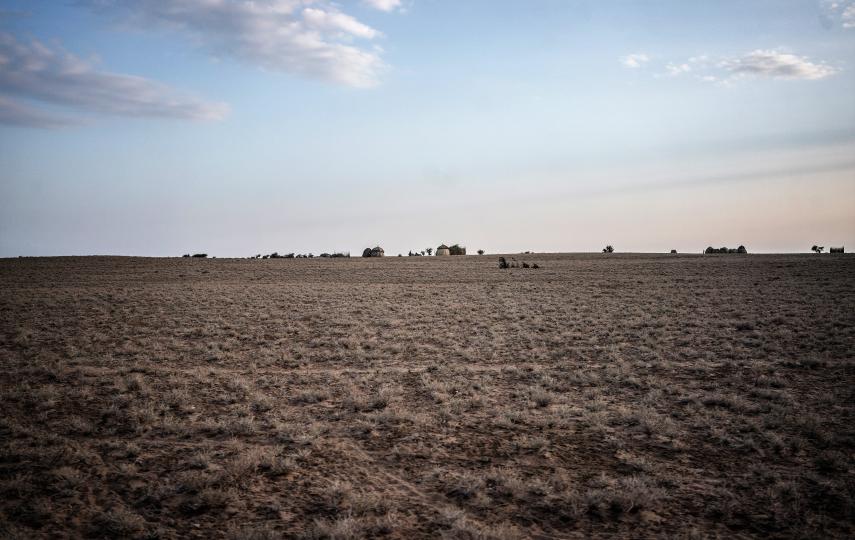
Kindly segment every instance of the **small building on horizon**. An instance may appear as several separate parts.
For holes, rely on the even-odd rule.
[[[436,253],[435,251],[436,256],[449,256],[451,255],[449,247],[444,244],[441,244],[440,246],[436,248]]]

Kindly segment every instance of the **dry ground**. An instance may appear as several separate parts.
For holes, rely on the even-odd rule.
[[[398,538],[737,537],[853,537],[855,533],[855,363],[855,256],[747,256],[515,255],[543,269],[499,271],[496,257],[276,260],[222,260],[103,258],[6,259],[0,263],[0,537]]]

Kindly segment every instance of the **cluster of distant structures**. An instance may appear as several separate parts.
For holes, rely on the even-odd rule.
[[[413,257],[434,255],[439,256],[448,256],[467,255],[466,247],[456,244],[449,246],[442,244],[435,249],[429,247],[419,251],[409,251],[408,256]],[[248,259],[277,259],[316,258],[315,254],[297,254],[293,253],[281,254],[274,252],[266,255],[256,254]],[[735,248],[720,247],[716,248],[709,246],[702,252],[705,254],[748,254],[747,250],[743,244]],[[361,256],[367,258],[374,257],[385,257],[385,250],[379,246],[364,249]],[[322,253],[316,257],[325,258],[351,258],[350,252],[336,252],[334,253]],[[499,267],[504,269],[517,267],[514,258],[509,263],[503,256],[500,260]],[[208,258],[207,253],[197,253],[195,254],[183,254],[183,258]],[[846,250],[842,247],[829,247],[829,254],[843,254]],[[824,246],[813,245],[810,250],[819,254],[826,250]],[[607,245],[602,249],[602,253],[610,254],[615,252],[613,245]],[[535,264],[529,265],[523,261],[521,268],[540,268]],[[485,253],[483,249],[479,249],[476,254],[481,255]],[[678,254],[677,250],[671,249],[670,254]],[[523,254],[530,254],[534,252],[527,251]],[[399,253],[397,257],[403,257]]]
[[[845,251],[844,246],[839,247],[829,247],[829,253],[834,254],[843,254]],[[814,253],[820,254],[824,251],[825,247],[821,246],[813,245],[811,249]]]
[[[442,244],[435,249],[435,256],[453,256],[466,255],[467,251],[465,246],[461,246],[457,244],[450,246]],[[385,256],[385,252],[382,247],[378,246],[372,248],[366,248],[363,252],[362,257],[381,257]],[[431,256],[434,252],[433,248],[428,247],[420,251],[409,251],[408,256],[412,257],[417,256]],[[484,250],[477,250],[478,255],[484,255]],[[402,254],[398,254],[398,257],[402,257]]]

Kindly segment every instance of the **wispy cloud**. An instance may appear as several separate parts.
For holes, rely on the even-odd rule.
[[[322,9],[310,8],[305,8],[302,12],[303,19],[309,28],[325,32],[341,32],[365,39],[373,39],[379,35],[378,31],[360,22],[352,16],[336,11],[326,11]]]
[[[635,53],[633,54],[629,54],[620,58],[621,63],[626,67],[633,68],[638,68],[650,61],[649,55],[642,53]]]
[[[822,62],[817,63],[804,56],[800,56],[775,50],[755,50],[740,57],[726,58],[719,63],[719,67],[737,77],[757,77],[783,79],[794,79],[813,80],[825,78],[836,73],[837,69]]]
[[[687,63],[677,63],[669,62],[665,67],[668,74],[672,76],[677,76],[692,71],[692,67]]]
[[[6,125],[22,127],[49,128],[59,127],[75,123],[73,120],[50,114],[24,104],[0,96],[0,125]]]
[[[800,80],[818,80],[834,75],[840,70],[825,62],[812,60],[807,57],[776,49],[758,49],[738,56],[714,57],[704,55],[691,57],[682,61],[671,61],[659,65],[658,69],[665,69],[659,74],[674,77],[693,74],[698,80],[728,84],[741,80],[753,78]],[[635,68],[641,66],[634,54],[622,58],[626,67]]]
[[[0,33],[0,94],[3,112],[0,121],[7,124],[45,127],[70,123],[67,119],[55,118],[50,114],[10,100],[10,96],[68,107],[76,110],[115,115],[138,117],[156,117],[201,120],[218,120],[226,114],[227,108],[224,104],[208,102],[142,77],[99,71],[91,64],[62,49],[49,46],[37,40],[22,42],[9,33]]]
[[[401,0],[363,0],[363,3],[375,9],[382,11],[388,12],[392,11],[396,9],[401,9],[402,5]]]
[[[290,73],[353,87],[370,87],[378,84],[385,65],[376,46],[355,44],[355,40],[371,41],[381,36],[380,32],[341,11],[337,5],[326,0],[183,0],[179,1],[157,0],[83,0],[86,4],[97,11],[116,16],[142,27],[156,26],[177,31],[214,56],[229,57],[270,70]],[[374,7],[388,11],[398,6],[399,2],[387,0],[375,0],[367,3]]]
[[[829,21],[838,22],[842,27],[851,29],[855,27],[855,0],[822,0],[821,5],[825,14]]]

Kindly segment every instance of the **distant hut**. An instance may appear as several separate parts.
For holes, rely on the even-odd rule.
[[[672,254],[676,254],[678,253],[676,249],[673,249],[669,252]]]
[[[381,247],[377,246],[371,249],[371,257],[383,257],[385,254],[384,250]]]
[[[451,255],[449,247],[444,244],[441,244],[436,250],[436,256],[449,256]]]
[[[829,252],[833,254],[842,254],[846,251],[845,250],[843,246],[839,247],[831,247],[829,248]]]

